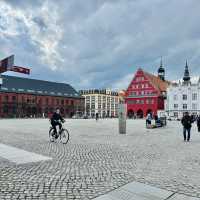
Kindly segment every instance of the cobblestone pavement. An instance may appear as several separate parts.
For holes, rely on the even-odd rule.
[[[53,160],[34,163],[29,163],[17,165],[6,160],[0,157],[0,199],[81,199],[86,200],[91,199],[108,192],[132,181],[136,181],[172,191],[193,196],[200,197],[200,132],[198,134],[195,126],[192,131],[192,140],[188,143],[183,142],[182,133],[180,122],[169,122],[167,127],[158,129],[145,130],[144,120],[127,120],[127,135],[122,135],[118,134],[118,123],[117,119],[108,119],[96,121],[92,120],[67,120],[65,126],[70,130],[70,140],[68,144],[64,145],[60,143],[49,143],[48,136],[49,122],[45,119],[17,119],[15,120],[0,120],[0,143],[5,144],[25,150],[53,158]]]

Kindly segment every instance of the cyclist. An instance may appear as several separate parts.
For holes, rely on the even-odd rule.
[[[59,126],[59,130],[63,129],[62,128],[62,123],[66,122],[65,121],[60,114],[60,109],[59,111],[58,107],[52,116],[50,120],[51,120],[51,124],[54,130],[55,135],[56,134],[55,138],[57,139],[58,137],[56,126]]]

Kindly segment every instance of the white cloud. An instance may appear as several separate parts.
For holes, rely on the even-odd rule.
[[[131,81],[134,77],[134,73],[130,73],[132,74],[129,74],[123,77],[112,84],[111,87],[112,88],[115,90],[119,90],[118,91],[122,90],[126,90],[128,87]]]
[[[50,2],[46,0],[39,8],[35,8],[35,10],[32,10],[32,7],[26,9],[14,8],[10,5],[3,1],[0,5],[1,16],[0,29],[0,33],[1,37],[9,38],[18,37],[25,34],[30,38],[30,42],[34,45],[40,50],[41,54],[40,58],[43,63],[48,64],[50,68],[54,69],[58,68],[60,62],[63,62],[63,58],[59,53],[59,41],[62,39],[63,31],[58,22],[59,18],[58,10],[55,4]],[[42,20],[43,24],[40,24],[34,19],[38,19]]]

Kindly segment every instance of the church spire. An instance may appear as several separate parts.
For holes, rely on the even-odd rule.
[[[165,79],[165,70],[163,66],[162,57],[161,55],[160,66],[158,70],[158,77],[162,80],[164,81]]]
[[[162,57],[161,55],[160,66],[161,68],[163,64],[162,63]]]
[[[188,66],[187,60],[186,59],[185,72],[184,70],[184,75],[183,79],[184,83],[189,83],[190,81],[190,76]]]

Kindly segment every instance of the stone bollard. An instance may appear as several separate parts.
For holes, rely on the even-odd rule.
[[[119,125],[119,134],[126,134],[126,114],[127,106],[126,104],[120,103],[119,106],[118,111]]]

